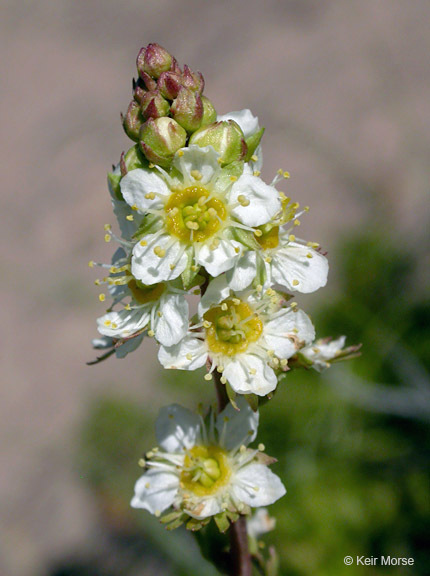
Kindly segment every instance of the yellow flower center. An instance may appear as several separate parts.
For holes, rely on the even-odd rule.
[[[210,197],[209,191],[203,187],[193,186],[188,188],[175,192],[170,196],[164,208],[166,215],[166,226],[169,233],[175,236],[185,243],[190,244],[194,242],[201,242],[206,240],[215,234],[219,229],[222,223],[227,217],[227,211],[223,202],[216,198]]]
[[[206,341],[210,350],[215,353],[231,356],[245,352],[250,343],[257,341],[261,334],[263,329],[263,323],[249,305],[238,299],[228,299],[216,306],[209,309],[204,315],[204,320],[210,322],[210,326],[206,330]]]
[[[267,250],[272,249],[277,247],[279,243],[279,226],[275,226],[265,232],[260,236],[255,238],[260,246],[261,246],[263,250]]]
[[[166,289],[166,285],[163,283],[147,286],[137,280],[133,279],[128,282],[128,286],[135,300],[141,304],[144,304],[158,300]]]
[[[231,470],[228,462],[227,453],[221,448],[217,446],[195,446],[185,454],[184,467],[180,477],[180,481],[182,489],[188,490],[199,496],[209,495],[215,493],[219,488],[227,483],[231,474]]]

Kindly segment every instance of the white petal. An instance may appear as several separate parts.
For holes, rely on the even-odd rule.
[[[183,294],[168,294],[162,297],[159,310],[161,317],[156,314],[152,328],[155,333],[155,337],[162,345],[171,346],[177,343],[187,335],[189,320],[188,316],[189,310],[188,303]]]
[[[223,121],[232,120],[236,122],[240,127],[246,139],[247,138],[252,135],[259,130],[258,117],[253,116],[253,115],[249,109],[245,109],[238,111],[234,111],[217,117],[217,121]]]
[[[201,421],[198,415],[183,407],[177,404],[162,407],[156,421],[156,437],[159,445],[165,452],[172,453],[183,452],[184,447],[188,449],[192,448],[200,438]]]
[[[257,256],[256,251],[248,250],[238,259],[234,267],[226,272],[226,276],[229,286],[235,291],[241,291],[248,287],[256,277],[257,271]]]
[[[176,345],[169,347],[160,346],[158,357],[161,364],[168,369],[193,370],[200,368],[206,363],[207,357],[207,352],[203,341],[194,337],[193,335],[188,335]]]
[[[127,173],[122,179],[120,183],[122,195],[129,206],[136,206],[139,212],[144,213],[150,208],[159,208],[163,203],[165,198],[169,196],[171,192],[164,180],[156,173],[141,169],[136,169]],[[156,193],[153,199],[145,197],[150,193]]]
[[[201,519],[209,517],[217,514],[222,511],[222,507],[220,501],[215,497],[209,497],[200,500],[193,508],[187,507],[185,508],[187,513],[192,517],[197,519]]]
[[[232,491],[238,500],[252,507],[257,507],[269,505],[273,503],[285,494],[286,490],[278,476],[273,473],[264,465],[255,463],[251,463],[238,471],[232,481]]]
[[[298,291],[304,293],[310,293],[326,285],[328,272],[328,262],[325,257],[314,250],[306,246],[292,242],[273,253],[271,267],[273,280],[289,290]]]
[[[228,381],[234,391],[240,394],[248,394],[253,393],[260,396],[264,396],[274,390],[277,385],[277,379],[274,372],[262,358],[253,354],[242,354],[239,359],[238,357],[227,363],[224,370],[223,375]]]
[[[131,239],[134,234],[143,220],[144,216],[131,209],[127,202],[120,200],[113,196],[111,199],[112,207],[120,228],[122,237],[126,239]],[[131,221],[126,218],[131,215],[133,216],[133,220]]]
[[[218,162],[219,155],[212,146],[200,147],[196,145],[192,145],[188,147],[181,149],[175,156],[173,164],[184,176],[184,180],[188,183],[194,184],[199,186],[203,186],[210,182],[219,171],[220,169]],[[193,176],[198,175],[197,179]],[[196,171],[195,175],[191,174]]]
[[[104,335],[116,338],[126,338],[142,330],[147,326],[150,316],[145,309],[129,310],[123,309],[121,310],[108,313],[97,319],[97,327],[99,332]]]
[[[247,445],[254,440],[257,434],[259,419],[259,413],[252,410],[249,405],[243,397],[237,397],[237,404],[240,411],[235,410],[230,402],[227,406],[217,417],[216,426],[223,447],[229,451],[243,444]]]
[[[147,285],[177,278],[183,272],[186,267],[188,260],[184,247],[177,241],[172,241],[172,237],[166,234],[162,235],[156,233],[147,235],[139,242],[137,242],[133,249],[132,266],[132,273],[134,277],[140,280]],[[163,257],[160,257],[153,251],[158,247],[166,252]],[[146,242],[146,246],[142,246],[142,242]]]
[[[152,514],[161,513],[172,505],[178,492],[179,484],[179,478],[173,473],[163,472],[152,469],[139,478],[135,485],[135,494],[131,502],[132,508],[141,508],[147,510]]]
[[[243,249],[243,245],[234,240],[220,239],[220,241],[216,249],[210,250],[210,242],[208,242],[199,249],[196,259],[207,271],[211,275],[215,277],[232,268],[239,257]]]
[[[227,285],[226,277],[221,275],[210,281],[205,293],[202,297],[199,304],[198,308],[198,312],[200,319],[206,311],[212,306],[221,302],[225,299],[228,298],[231,292],[231,288]]]
[[[236,203],[239,195],[242,195],[251,202],[246,206],[238,205],[232,210],[232,214],[243,223],[249,226],[259,226],[266,223],[280,210],[281,206],[278,191],[274,188],[266,184],[258,177],[244,173],[233,186],[231,191],[229,200],[232,204]]]
[[[274,319],[266,323],[264,327],[264,337],[269,348],[273,349],[277,355],[283,358],[289,358],[297,349],[295,345],[292,351],[287,344],[287,340],[293,341],[298,340],[307,344],[313,341],[315,337],[315,329],[309,317],[301,310],[294,312],[290,307],[279,312]]]

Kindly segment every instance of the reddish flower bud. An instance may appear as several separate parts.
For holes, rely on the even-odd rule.
[[[203,105],[199,94],[183,87],[179,91],[178,97],[174,101],[170,109],[171,115],[187,132],[194,132],[200,127],[203,114]]]
[[[205,83],[203,76],[200,72],[192,72],[190,68],[186,65],[184,65],[184,70],[182,74],[182,82],[183,86],[202,95],[204,88]]]
[[[157,87],[161,94],[166,98],[170,100],[174,100],[178,95],[179,91],[182,86],[182,77],[180,73],[175,72],[171,71],[167,71],[162,73],[158,79],[157,83]]]
[[[139,74],[142,78],[142,72],[146,73],[153,78],[158,78],[162,72],[170,70],[173,62],[173,58],[166,50],[156,43],[152,43],[147,46],[142,48],[138,54],[136,63]]]
[[[140,129],[144,121],[140,109],[139,104],[134,100],[130,102],[130,103],[125,117],[122,117],[123,127],[128,137],[135,141],[139,141],[139,135]]]
[[[143,96],[141,103],[141,110],[143,118],[146,120],[150,118],[157,118],[168,115],[170,107],[168,102],[161,95],[157,90],[153,92],[146,92]]]

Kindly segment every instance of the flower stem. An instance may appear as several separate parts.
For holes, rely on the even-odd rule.
[[[229,530],[230,540],[230,556],[231,576],[252,576],[252,568],[251,557],[249,552],[246,517],[241,515],[238,520],[232,524]],[[213,373],[218,405],[218,412],[220,412],[228,405],[229,401],[225,387],[220,380],[221,376],[216,370]]]

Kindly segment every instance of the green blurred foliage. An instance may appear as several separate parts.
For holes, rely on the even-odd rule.
[[[392,576],[409,573],[419,576],[427,574],[430,561],[426,546],[426,530],[430,513],[427,439],[429,414],[424,408],[429,393],[428,376],[429,360],[425,343],[429,341],[430,307],[413,288],[417,263],[411,255],[368,231],[366,237],[352,238],[343,243],[343,253],[334,256],[340,279],[340,296],[326,301],[314,318],[319,336],[348,334],[348,344],[363,342],[362,357],[341,365],[335,365],[322,376],[305,370],[287,374],[278,387],[275,397],[262,408],[259,440],[265,444],[268,453],[279,459],[272,469],[282,477],[288,493],[269,510],[277,519],[277,530],[263,538],[269,544],[275,544],[281,560],[281,574],[287,576],[336,576],[360,574],[382,574]],[[121,502],[121,510],[130,520],[133,529],[152,541],[175,574],[199,575],[215,573],[192,551],[185,563],[179,551],[190,542],[181,530],[165,534],[157,521],[144,512],[129,510],[128,505],[139,471],[136,464],[141,452],[154,446],[153,423],[135,403],[106,399],[97,402],[89,413],[82,437],[82,466],[97,493],[109,501]],[[175,402],[181,394],[183,404],[193,407],[196,397],[212,401],[209,388],[202,389],[202,374],[166,372],[161,375]],[[344,566],[345,555],[413,557],[415,561],[414,568]],[[350,381],[366,395],[342,393],[342,387],[331,385],[336,378],[346,384]],[[422,402],[411,401],[422,390]],[[119,507],[111,507],[112,523]]]

